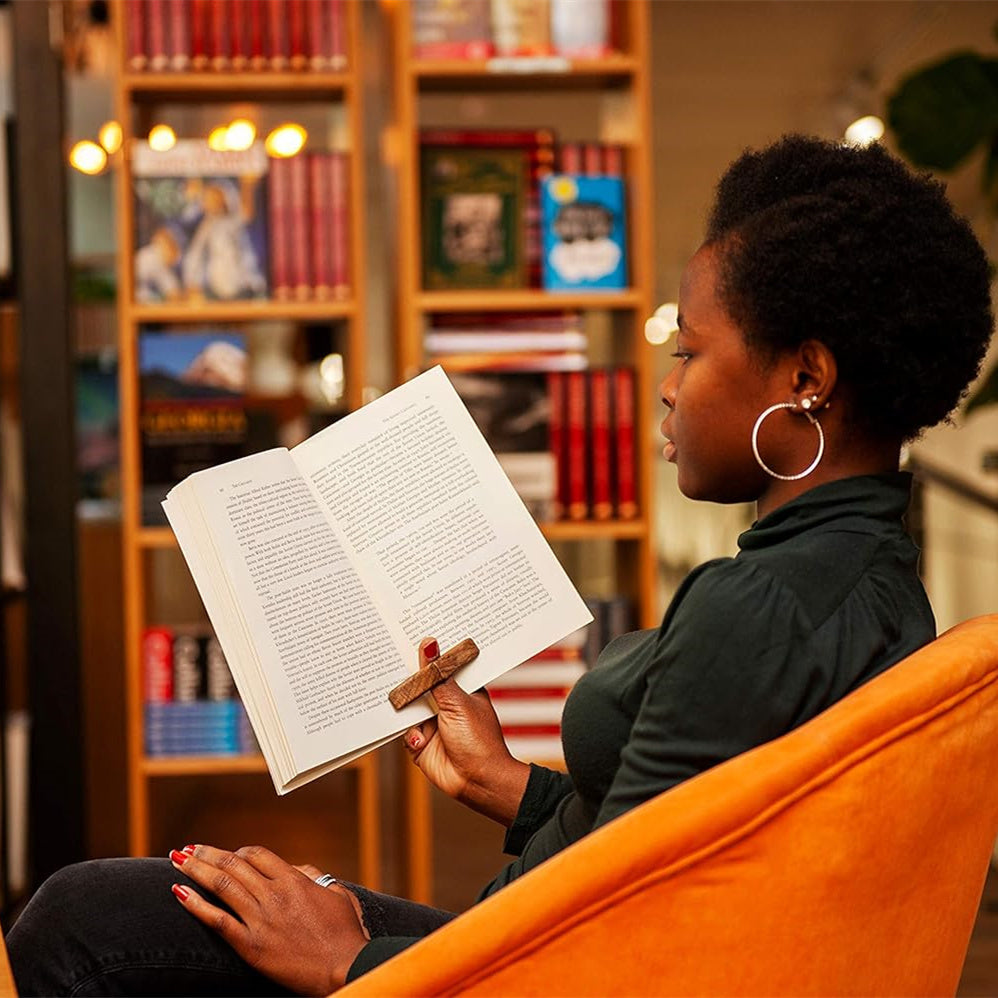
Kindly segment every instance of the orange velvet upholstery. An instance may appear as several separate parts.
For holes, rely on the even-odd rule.
[[[998,827],[998,614],[959,625],[795,732],[716,767],[607,825],[339,993],[344,996],[459,995],[952,995],[957,987]]]

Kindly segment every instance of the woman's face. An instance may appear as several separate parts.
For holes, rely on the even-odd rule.
[[[695,254],[684,272],[679,295],[679,330],[675,342],[676,364],[661,384],[661,394],[668,410],[661,429],[667,441],[662,454],[677,465],[679,490],[690,498],[727,503],[759,500],[773,481],[756,465],[751,448],[752,427],[761,412],[774,403],[790,400],[793,377],[790,359],[765,366],[750,354],[740,329],[727,314],[719,295],[719,248],[705,245]]]

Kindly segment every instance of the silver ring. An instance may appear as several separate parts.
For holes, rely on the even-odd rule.
[[[325,873],[315,878],[314,882],[321,887],[326,888],[333,884],[337,883],[337,879],[328,873]]]

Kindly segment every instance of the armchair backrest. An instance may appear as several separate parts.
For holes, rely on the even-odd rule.
[[[998,826],[998,614],[959,625],[790,734],[705,772],[600,829],[349,987],[340,995],[953,995],[958,982]]]

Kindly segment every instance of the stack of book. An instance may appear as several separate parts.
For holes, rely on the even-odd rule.
[[[149,757],[184,755],[229,755],[256,752],[258,748],[243,707],[237,696],[229,670],[217,639],[207,630],[191,628],[149,627],[144,631],[142,642],[144,695],[145,751]]]
[[[336,71],[346,67],[344,0],[127,0],[127,47],[128,69],[135,71]]]

